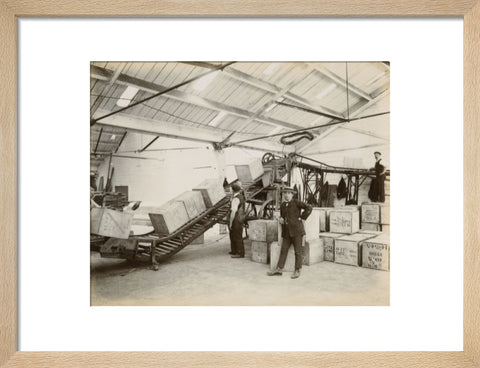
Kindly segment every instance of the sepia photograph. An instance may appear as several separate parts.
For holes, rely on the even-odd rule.
[[[90,306],[390,306],[390,61],[272,62],[197,61],[169,62],[135,61],[91,61],[90,67]]]

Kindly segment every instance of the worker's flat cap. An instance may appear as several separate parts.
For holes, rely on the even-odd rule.
[[[295,193],[297,192],[294,188],[290,187],[284,187],[283,189],[282,187],[282,192],[290,192]]]

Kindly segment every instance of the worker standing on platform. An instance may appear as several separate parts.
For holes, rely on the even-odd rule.
[[[231,187],[233,191],[233,194],[231,202],[231,206],[229,214],[227,218],[229,228],[231,247],[231,251],[230,253],[232,258],[244,258],[245,253],[242,234],[243,230],[243,226],[245,221],[245,199],[241,185],[237,183],[233,183]]]
[[[374,167],[375,173],[375,202],[385,202],[385,185],[386,171],[386,167],[381,162],[382,158],[380,152],[376,151],[374,154],[376,162]]]
[[[285,201],[281,204],[279,221],[282,226],[282,240],[281,251],[277,266],[275,270],[267,273],[268,276],[282,275],[283,270],[290,246],[293,242],[295,253],[295,270],[291,278],[295,279],[299,277],[303,261],[303,254],[302,239],[305,234],[305,230],[302,220],[306,220],[312,211],[312,207],[309,205],[299,200],[293,199],[293,195],[297,192],[291,188],[286,188],[284,191]]]

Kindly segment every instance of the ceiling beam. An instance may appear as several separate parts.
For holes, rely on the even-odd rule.
[[[103,131],[103,128],[101,128],[99,134],[95,147],[94,152],[92,153],[96,153],[100,142]]]
[[[316,138],[300,148],[300,153],[305,154],[307,149],[319,143],[319,141],[323,139],[327,136],[332,133],[336,130],[349,124],[349,122],[345,122],[334,126],[326,131]],[[384,98],[389,95],[389,90],[387,89],[371,100],[367,103],[358,108],[351,114],[350,118],[354,118],[359,116],[363,112],[369,108],[377,103]]]
[[[138,133],[162,136],[172,138],[212,144],[221,142],[225,137],[218,130],[185,126],[175,123],[135,117],[130,116],[120,113],[104,119],[96,123],[100,126],[107,126],[121,128],[129,131]],[[287,147],[277,143],[266,140],[259,142],[250,142],[238,145],[240,147],[264,151],[265,152],[288,153],[293,151],[292,147]],[[239,139],[247,139],[249,136],[238,134]]]
[[[312,68],[320,74],[326,77],[339,86],[345,88],[347,84],[346,80],[334,73],[324,66],[320,64],[316,63],[308,63]],[[372,100],[372,97],[367,93],[356,86],[349,82],[348,87],[349,92],[351,92],[364,99],[368,101]]]
[[[125,138],[128,132],[126,131],[125,131],[119,143],[118,144],[118,145],[115,150],[115,153],[117,153]]]
[[[389,146],[389,144],[387,143],[383,143],[377,144],[379,143],[375,144],[371,144],[357,147],[338,149],[335,149],[331,150],[323,151],[308,153],[311,155],[325,154],[332,153],[336,153],[349,151],[361,149],[376,147],[380,147]]]
[[[310,74],[310,70],[309,72],[300,74],[286,86],[276,93],[264,104],[258,110],[249,117],[245,123],[246,125],[255,120],[263,113],[273,104],[280,98],[283,97],[286,92],[305,79]],[[232,132],[222,143],[226,143],[236,132]],[[305,69],[307,68],[302,68]]]
[[[351,127],[344,125],[339,128],[359,133],[365,135],[380,139],[384,140],[385,141],[389,141],[389,138],[378,135],[369,131],[364,130]]]
[[[216,111],[222,111],[242,118],[249,119],[252,113],[246,110],[229,106],[225,104],[210,100],[202,97],[177,90],[171,90],[163,95],[163,96],[182,102],[210,109]],[[123,85],[129,85],[134,86],[146,92],[155,94],[165,89],[163,86],[149,82],[123,74],[121,74],[117,79],[117,83]],[[275,127],[280,126],[289,129],[296,129],[300,126],[298,125],[262,116],[258,116],[255,120]],[[105,80],[109,79],[112,73],[110,70],[91,65],[91,77],[98,79]]]
[[[104,95],[108,93],[112,88],[114,84],[120,75],[123,69],[118,66],[110,78],[106,83],[103,88],[102,91],[99,96],[97,96],[93,104],[90,109],[90,115],[93,116],[93,115],[99,107],[101,104],[102,99],[100,95]]]
[[[225,68],[223,72],[227,75],[241,82],[245,83],[262,90],[275,94],[282,90],[281,88],[275,85],[260,79],[253,77],[246,73],[240,71],[230,66]],[[327,114],[335,116],[340,119],[344,119],[344,117],[336,111],[331,109],[313,104],[304,98],[297,95],[287,92],[282,95],[287,99],[301,104],[311,109]],[[216,66],[214,64],[204,63],[198,63],[185,62],[188,64],[208,68],[213,68]]]

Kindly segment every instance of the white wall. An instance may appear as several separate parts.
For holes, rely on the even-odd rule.
[[[191,189],[205,179],[217,176],[215,165],[216,160],[212,146],[205,143],[200,143],[167,138],[158,138],[145,152],[139,153],[133,152],[142,148],[152,140],[154,136],[132,133],[128,133],[117,155],[138,157],[138,159],[130,158],[113,157],[111,165],[115,168],[112,182],[113,186],[126,184],[129,188],[129,201],[139,200],[158,203],[166,202],[175,196]],[[225,165],[243,164],[262,157],[263,152],[237,148],[226,148],[225,155]],[[106,184],[109,159],[107,157],[98,169],[98,177],[104,176],[104,183]],[[199,149],[189,149],[195,147]],[[155,151],[160,149],[164,151]]]

